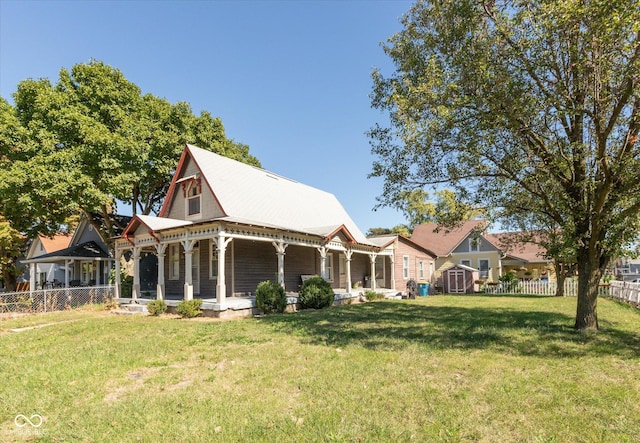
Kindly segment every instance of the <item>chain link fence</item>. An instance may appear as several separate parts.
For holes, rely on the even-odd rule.
[[[112,286],[92,286],[90,287],[81,287],[37,290],[20,292],[0,293],[0,313],[37,313],[67,310],[83,306],[89,304],[102,304],[111,302],[114,298],[115,288]]]

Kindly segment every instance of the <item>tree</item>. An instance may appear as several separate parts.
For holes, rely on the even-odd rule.
[[[389,127],[377,126],[370,131],[375,159],[372,175],[385,177],[383,201],[391,206],[403,192],[433,184],[450,183],[459,199],[473,205],[482,203],[499,222],[534,214],[527,223],[529,231],[545,225],[562,234],[551,245],[559,251],[570,251],[577,261],[579,283],[575,328],[597,330],[597,287],[609,261],[628,243],[637,238],[640,221],[640,181],[636,178],[640,165],[640,146],[637,142],[640,125],[640,1],[443,0],[436,2],[419,1],[403,19],[403,30],[391,38],[383,48],[395,63],[395,73],[388,77],[375,70],[372,106],[390,112]]]
[[[132,203],[133,214],[157,212],[167,191],[172,174],[185,144],[190,143],[254,165],[259,165],[258,160],[249,154],[248,147],[227,139],[222,122],[205,111],[196,117],[187,103],[181,102],[174,104],[150,94],[142,95],[140,88],[127,80],[119,70],[96,60],[85,64],[77,64],[70,70],[62,69],[57,83],[53,86],[48,79],[22,81],[14,95],[15,107],[13,113],[21,128],[16,129],[22,136],[21,143],[16,143],[14,149],[22,159],[24,168],[32,170],[40,165],[45,169],[38,174],[39,179],[58,179],[58,175],[64,177],[55,188],[59,190],[55,197],[60,215],[69,216],[75,211],[101,214],[103,220],[109,220],[107,215],[115,210],[117,200]],[[52,187],[35,183],[27,187],[19,185],[25,178],[18,177],[10,188],[22,189],[23,199]],[[61,217],[51,217],[53,208],[46,206],[47,218],[53,222],[47,234],[61,223]],[[107,224],[107,231],[102,233],[105,238],[113,237],[115,233]],[[13,223],[16,217],[7,216]],[[25,217],[33,221],[37,217]]]

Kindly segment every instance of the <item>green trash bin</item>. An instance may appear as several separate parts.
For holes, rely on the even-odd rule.
[[[427,296],[428,294],[429,287],[429,283],[424,282],[420,282],[419,284],[418,282],[418,292],[420,296]]]

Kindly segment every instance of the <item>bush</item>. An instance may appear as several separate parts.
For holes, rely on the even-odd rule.
[[[329,283],[322,278],[317,276],[315,276],[307,280],[302,284],[299,295],[299,302],[302,308],[308,308],[321,309],[332,305],[334,300],[334,293]]]
[[[265,314],[276,313],[282,313],[286,309],[287,303],[286,295],[283,287],[275,281],[264,281],[259,283],[256,290],[256,303],[259,310]]]
[[[373,301],[377,300],[384,299],[384,294],[380,293],[370,290],[366,290],[364,294],[365,298],[369,301]]]
[[[154,300],[147,304],[147,309],[150,315],[154,316],[158,316],[163,313],[167,311],[167,307],[166,303],[162,300]]]
[[[515,292],[514,293],[519,291],[518,285],[519,281],[515,274],[510,271],[499,277],[499,281],[502,282],[503,287],[505,291]]]
[[[179,315],[184,318],[191,318],[199,316],[203,313],[200,309],[203,300],[199,299],[194,299],[192,300],[184,300],[178,303],[176,310]]]

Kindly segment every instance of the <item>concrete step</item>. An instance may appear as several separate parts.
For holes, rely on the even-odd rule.
[[[148,314],[147,306],[142,304],[137,304],[133,303],[131,304],[124,304],[119,306],[119,310],[121,311],[128,312],[132,314],[136,313],[139,314]]]

